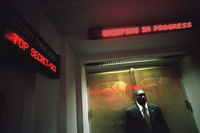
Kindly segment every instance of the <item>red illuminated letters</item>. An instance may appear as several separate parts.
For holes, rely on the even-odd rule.
[[[49,59],[48,61],[46,58],[33,48],[31,48],[31,56],[33,57],[44,65],[47,66],[48,66]]]
[[[53,63],[49,63],[49,60],[47,59],[41,54],[36,50],[34,48],[30,48],[28,43],[21,38],[15,33],[8,29],[6,29],[6,31],[4,35],[4,37],[11,41],[12,42],[16,45],[21,49],[24,51],[27,51],[25,52],[29,51],[28,49],[32,50],[31,51],[30,55],[45,66],[50,68],[52,71],[56,72],[56,67]]]
[[[25,50],[29,48],[29,46],[27,42],[26,42],[15,33],[7,29],[5,35],[3,36],[15,44],[19,46],[18,47],[22,49],[23,50]]]
[[[50,64],[48,59],[47,59],[37,51],[33,48],[31,48],[31,56],[40,62],[47,67],[49,67],[52,71],[56,72],[56,66],[51,63]]]
[[[129,28],[124,28],[110,29],[106,29],[102,31],[102,36],[105,37],[114,37],[126,35],[138,34],[139,32],[139,28],[137,27],[131,27]]]
[[[182,29],[191,28],[192,26],[192,22],[186,22],[182,23],[176,23],[172,24],[158,25],[154,25],[153,28],[154,32],[159,31],[164,31],[173,30]]]
[[[142,33],[146,33],[151,32],[151,26],[143,26],[142,29]]]
[[[192,22],[183,22],[181,23],[177,23],[165,24],[146,26],[130,27],[118,28],[104,29],[101,31],[101,35],[100,38],[106,38],[119,37],[133,35],[145,34],[149,33],[153,33],[167,31],[176,30],[185,29],[189,28],[188,29],[192,27]]]
[[[49,66],[52,71],[56,72],[56,66],[51,63],[49,63]]]
[[[19,47],[20,48],[24,50],[28,49],[29,47],[28,43],[26,42],[16,34],[14,33],[13,32],[14,38],[14,44],[17,44]]]

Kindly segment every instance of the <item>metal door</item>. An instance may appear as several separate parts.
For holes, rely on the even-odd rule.
[[[194,124],[191,116],[189,111],[186,107],[184,94],[180,83],[179,78],[174,68],[170,67],[147,67],[145,68],[129,69],[121,71],[113,71],[101,73],[97,73],[89,74],[88,79],[90,98],[90,105],[92,114],[91,121],[91,128],[92,133],[125,133],[125,110],[129,107],[135,103],[132,97],[132,95],[135,89],[140,88],[144,89],[146,93],[147,97],[147,102],[150,103],[156,104],[160,106],[169,128],[171,133],[187,133],[189,132],[194,133],[196,132]]]

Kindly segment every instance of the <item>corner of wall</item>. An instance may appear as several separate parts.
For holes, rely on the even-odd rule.
[[[194,53],[194,54],[187,55],[187,56],[182,59],[181,66],[181,74],[183,85],[185,89],[186,94],[188,99],[191,104],[193,110],[192,114],[196,125],[197,126],[197,130],[200,131],[200,116],[199,111],[200,113],[200,108],[199,101],[196,99],[199,99],[199,95],[200,91],[199,87],[200,85],[199,78],[200,80],[200,68],[199,55]]]

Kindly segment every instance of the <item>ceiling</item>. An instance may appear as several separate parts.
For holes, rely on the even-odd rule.
[[[197,20],[200,16],[199,10],[200,6],[199,0],[131,0],[83,0],[70,1],[68,0],[42,0],[41,5],[43,10],[49,19],[55,27],[61,36],[65,38],[66,42],[71,48],[75,55],[93,55],[113,53],[117,53],[129,51],[160,49],[175,47],[184,47],[192,44],[196,44],[199,40],[198,39],[199,30],[192,30],[176,32],[172,32],[126,37],[107,39],[88,40],[88,34],[88,30],[92,28],[121,26],[132,25],[158,24],[161,23],[171,23],[181,21],[181,22],[186,21]]]

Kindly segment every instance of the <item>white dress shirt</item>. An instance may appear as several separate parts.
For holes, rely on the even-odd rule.
[[[143,106],[141,106],[137,101],[137,104],[142,115],[144,118],[143,110]],[[145,108],[147,109],[147,113],[150,117],[149,113],[149,110],[147,104],[148,103],[145,103]]]

